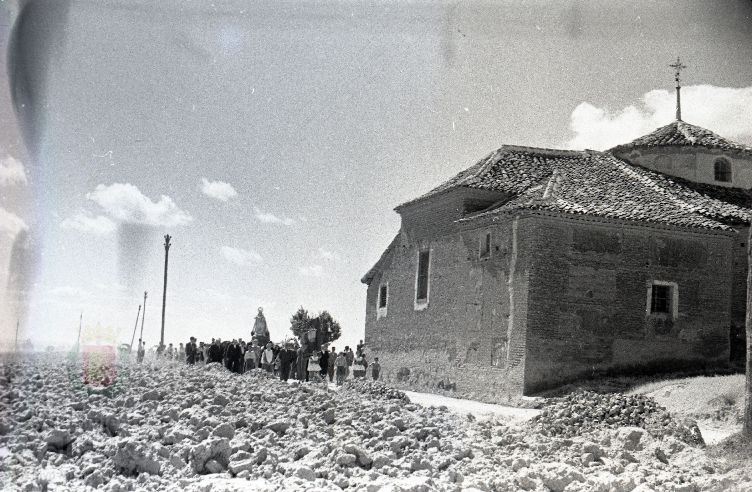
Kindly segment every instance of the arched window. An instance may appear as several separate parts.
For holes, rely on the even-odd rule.
[[[714,166],[714,175],[715,181],[724,182],[732,182],[732,173],[731,164],[728,160],[723,158],[720,158],[715,161]]]

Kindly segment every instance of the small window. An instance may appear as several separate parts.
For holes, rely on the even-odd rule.
[[[388,285],[381,285],[379,291],[378,307],[381,309],[382,308],[386,308],[387,306]]]
[[[481,239],[480,257],[482,258],[490,256],[491,252],[491,233],[486,233]]]
[[[419,253],[417,274],[416,291],[416,302],[422,304],[427,303],[428,299],[429,285],[429,273],[430,251],[426,250]]]
[[[388,297],[388,283],[384,283],[379,286],[377,300],[376,318],[379,319],[387,315]]]
[[[720,158],[715,161],[714,168],[714,175],[715,181],[722,182],[732,182],[732,174],[731,163],[727,160],[723,158]]]
[[[672,312],[672,291],[671,286],[665,285],[654,285],[652,286],[651,305],[651,313],[664,314],[668,314]]]

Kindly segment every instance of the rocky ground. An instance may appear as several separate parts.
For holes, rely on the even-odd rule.
[[[322,384],[283,383],[259,371],[243,375],[232,374],[215,364],[204,366],[119,364],[104,372],[79,359],[43,354],[16,360],[4,359],[0,378],[0,488],[24,490],[80,490],[88,487],[121,490],[532,490],[541,491],[752,490],[752,470],[738,463],[734,468],[705,449],[692,423],[677,421],[649,398],[583,392],[548,401],[540,415],[524,424],[460,416],[442,407],[426,407],[411,403],[404,393],[375,383],[349,385],[337,391]],[[93,390],[82,383],[85,377],[95,382],[106,376],[112,384],[106,389]]]

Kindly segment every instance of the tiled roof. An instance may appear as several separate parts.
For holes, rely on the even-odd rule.
[[[424,196],[430,196],[440,190],[456,187],[463,187],[501,191],[513,195],[509,201],[461,220],[471,220],[477,217],[523,209],[552,211],[678,226],[725,230],[730,230],[733,224],[749,223],[752,218],[752,199],[746,190],[693,183],[630,164],[607,152],[587,151],[563,151],[525,147],[506,146],[499,149],[471,168],[473,172],[466,171]]]
[[[397,234],[384,251],[379,259],[374,265],[361,279],[362,283],[370,285],[371,282],[376,275],[381,269],[382,265],[388,260],[392,253],[395,246],[396,246],[399,236],[399,234]]]
[[[485,157],[472,166],[426,194],[399,207],[457,188],[469,188],[503,192],[512,197],[481,212],[459,219],[463,222],[489,216],[523,210],[537,210],[640,222],[650,224],[719,230],[733,230],[732,225],[749,224],[752,220],[752,191],[692,182],[681,178],[670,176],[632,164],[616,157],[609,152],[559,150],[512,146],[504,146]],[[377,262],[360,281],[369,284],[390,256],[399,238],[398,234]]]
[[[665,146],[686,146],[703,147],[752,156],[752,147],[731,141],[701,127],[678,120],[625,144],[614,147],[610,151],[615,153],[626,152],[638,148]]]

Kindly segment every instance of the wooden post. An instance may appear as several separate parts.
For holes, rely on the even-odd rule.
[[[79,328],[76,346],[76,351],[77,353],[80,349],[80,339],[82,328],[82,313],[83,315],[82,311],[80,315]]]
[[[163,294],[162,314],[161,327],[160,344],[158,352],[160,355],[164,349],[164,332],[165,318],[166,296],[167,281],[168,267],[168,260],[169,250],[171,245],[170,243],[171,235],[164,235],[165,241],[164,245],[165,251],[164,273]]]
[[[135,323],[131,343],[130,341],[129,353],[132,352],[132,345],[135,338],[135,333],[138,326],[138,323],[141,309],[141,305],[138,306],[137,318]]]
[[[147,295],[147,291],[144,292],[144,293],[143,314],[141,318],[141,325],[140,336],[139,340],[143,340],[143,332],[145,316],[145,311]]]
[[[749,241],[752,241],[752,227],[750,227],[747,244],[748,250],[748,265],[747,288],[746,317],[746,380],[745,403],[743,421],[743,435],[748,438],[752,438],[752,246]]]

